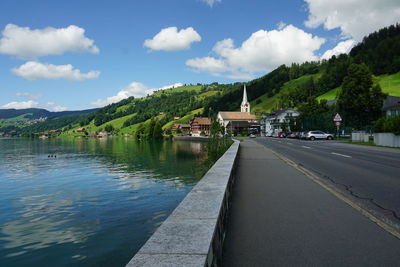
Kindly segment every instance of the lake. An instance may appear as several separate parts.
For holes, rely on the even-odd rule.
[[[92,139],[74,138],[57,138],[44,140],[32,139],[4,139],[0,140],[0,261],[2,266],[124,266],[175,208],[208,169],[204,143],[181,141],[139,142],[133,139],[125,138]]]

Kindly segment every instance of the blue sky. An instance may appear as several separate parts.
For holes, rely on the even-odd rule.
[[[301,0],[274,1],[256,0],[181,0],[111,1],[29,1],[1,0],[0,8],[0,108],[15,108],[42,107],[51,110],[75,110],[103,106],[130,96],[140,97],[150,93],[155,89],[179,84],[247,81],[265,74],[282,64],[325,58],[341,52],[348,52],[364,35],[380,28],[400,21],[400,2],[396,0],[345,1]]]

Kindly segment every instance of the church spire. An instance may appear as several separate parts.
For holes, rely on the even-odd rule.
[[[250,112],[250,105],[247,99],[246,85],[244,85],[243,98],[241,105],[241,112],[251,113]]]
[[[245,84],[244,87],[243,96],[242,105],[248,103],[247,97],[246,86]]]

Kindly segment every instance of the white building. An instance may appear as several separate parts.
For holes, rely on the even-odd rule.
[[[295,118],[301,114],[297,111],[291,108],[287,108],[287,109],[271,111],[273,112],[266,114],[263,115],[261,122],[261,129],[262,133],[266,136],[271,136],[275,135],[279,132],[282,131],[282,124],[286,124],[287,129],[290,131],[289,123],[291,118]]]
[[[236,112],[220,111],[217,116],[217,120],[225,129],[225,134],[229,132],[234,133],[232,132],[244,130],[246,131],[260,128],[259,127],[259,123],[255,115],[250,114],[250,104],[247,98],[246,86],[244,86],[242,103],[241,104],[241,112]]]

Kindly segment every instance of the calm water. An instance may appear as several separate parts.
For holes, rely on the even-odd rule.
[[[119,138],[99,139],[60,138],[50,140],[0,139],[0,266],[124,266],[162,222],[174,209],[206,171],[205,156],[202,143],[190,142],[137,142],[132,139]],[[56,158],[48,158],[49,154],[56,154]]]

